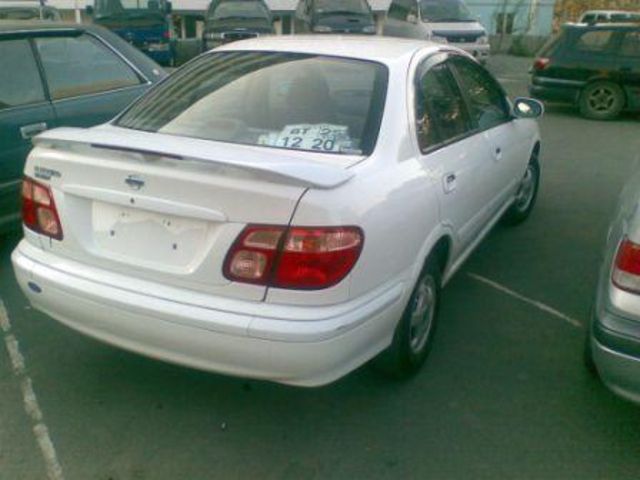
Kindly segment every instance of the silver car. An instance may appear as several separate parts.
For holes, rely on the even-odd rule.
[[[640,404],[640,207],[640,173],[637,173],[623,190],[615,217],[610,227],[598,284],[597,292],[585,352],[586,365],[597,372],[603,381],[614,393]]]

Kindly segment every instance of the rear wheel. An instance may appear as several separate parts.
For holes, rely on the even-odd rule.
[[[582,115],[590,119],[603,120],[609,120],[618,116],[624,107],[625,103],[625,96],[621,87],[615,83],[607,81],[597,81],[586,86],[582,92],[580,98],[580,110]]]
[[[530,215],[534,207],[536,202],[540,179],[540,168],[538,158],[538,153],[534,151],[521,182],[513,204],[507,211],[503,219],[504,223],[511,225],[516,225],[526,220]]]
[[[406,378],[417,372],[424,362],[430,351],[435,331],[439,304],[441,275],[439,265],[435,258],[431,258],[427,263],[418,279],[402,318],[396,329],[392,344],[374,360],[373,366],[383,374],[396,378]]]

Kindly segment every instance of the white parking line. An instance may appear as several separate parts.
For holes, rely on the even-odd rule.
[[[20,382],[25,411],[32,421],[34,434],[44,460],[49,480],[64,480],[64,476],[56,455],[55,449],[46,426],[43,421],[43,416],[33,386],[32,381],[26,372],[26,366],[24,357],[20,351],[18,341],[11,331],[11,323],[4,304],[0,298],[0,327],[3,331],[5,344],[11,363],[14,374]]]
[[[535,307],[578,328],[584,327],[580,321],[565,314],[541,302],[531,299],[500,284],[477,274],[473,273],[467,273],[469,277],[489,286],[519,300]]]

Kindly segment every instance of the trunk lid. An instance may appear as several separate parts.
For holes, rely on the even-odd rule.
[[[36,180],[50,184],[61,220],[64,237],[62,241],[43,241],[44,248],[81,263],[172,286],[235,298],[259,301],[264,297],[265,287],[231,283],[223,275],[223,263],[230,246],[247,223],[288,225],[299,200],[307,188],[331,188],[347,181],[352,175],[347,169],[357,158],[292,152],[266,148],[226,144],[104,126],[91,129],[60,129],[47,132],[36,139],[25,172]]]

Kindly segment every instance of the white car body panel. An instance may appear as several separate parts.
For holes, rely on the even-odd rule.
[[[220,50],[295,51],[364,59],[384,63],[389,68],[389,86],[377,146],[369,157],[321,154],[231,144],[127,130],[107,125],[86,130],[54,130],[39,138],[25,166],[25,174],[51,186],[63,228],[64,241],[55,241],[28,230],[12,257],[18,282],[34,306],[72,328],[112,344],[150,356],[206,370],[308,386],[329,383],[361,365],[388,346],[424,263],[438,241],[449,239],[450,252],[443,276],[446,282],[509,206],[539,136],[535,121],[516,120],[424,155],[419,151],[413,123],[413,79],[417,63],[434,53],[451,49],[420,41],[377,38],[295,37],[252,40],[227,45]],[[315,291],[289,290],[232,282],[224,277],[221,264],[234,241],[247,223],[306,226],[358,226],[365,233],[364,246],[358,262],[346,278],[333,287]],[[449,172],[457,173],[456,191],[444,192],[443,180]],[[132,175],[145,179],[144,189],[132,190],[125,182]],[[43,180],[42,172],[55,173]]]

